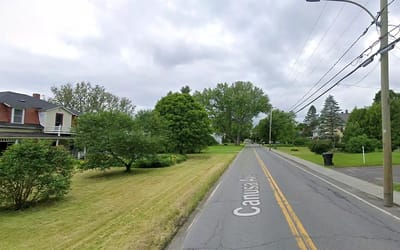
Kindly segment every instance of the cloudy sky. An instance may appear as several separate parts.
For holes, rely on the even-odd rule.
[[[183,85],[189,85],[192,90],[202,90],[222,82],[249,81],[263,89],[270,99],[273,106],[288,112],[318,82],[317,88],[325,83],[378,39],[379,31],[374,25],[343,58],[340,62],[336,62],[369,25],[372,19],[358,7],[347,3],[330,2],[308,3],[304,0],[105,0],[12,0],[0,0],[0,91],[13,91],[27,94],[38,93],[51,97],[50,87],[83,81],[101,85],[113,94],[131,99],[138,109],[154,107],[155,103],[169,91],[178,91]],[[371,105],[374,94],[380,89],[379,66],[379,56],[372,63],[358,71],[329,92],[336,99],[343,110]],[[390,88],[400,92],[400,42],[390,53]],[[400,38],[400,29],[393,27],[400,24],[400,0],[394,0],[389,7],[389,22],[392,36]],[[376,15],[380,8],[378,0],[356,0]],[[322,108],[326,95],[314,103],[318,111]],[[355,68],[361,60],[356,60],[343,74]],[[298,120],[302,120],[308,108],[298,114]],[[367,55],[375,52],[379,45],[367,50]],[[336,67],[327,74],[328,70],[336,63]],[[331,86],[336,80],[329,83],[327,87]]]

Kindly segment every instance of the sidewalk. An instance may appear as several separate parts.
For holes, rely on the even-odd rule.
[[[345,174],[310,162],[276,150],[273,150],[273,152],[296,163],[304,166],[310,169],[323,175],[331,178],[337,181],[352,187],[360,191],[376,197],[383,200],[383,187],[377,185],[354,177]],[[395,191],[394,191],[393,195],[395,205],[400,205],[400,193]]]

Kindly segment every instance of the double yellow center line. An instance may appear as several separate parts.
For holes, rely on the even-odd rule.
[[[272,190],[273,190],[275,198],[282,211],[292,233],[295,238],[298,245],[299,249],[304,250],[317,250],[317,249],[311,238],[308,234],[301,222],[293,210],[291,206],[275,181],[264,163],[256,151],[254,150],[257,159],[260,166],[268,180]]]

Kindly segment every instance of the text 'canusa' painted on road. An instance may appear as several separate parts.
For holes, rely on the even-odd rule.
[[[233,214],[237,216],[244,217],[253,216],[258,214],[262,211],[259,207],[261,204],[260,200],[260,196],[259,185],[255,176],[249,176],[244,179],[240,179],[240,183],[242,183],[242,199],[241,206],[233,210]]]

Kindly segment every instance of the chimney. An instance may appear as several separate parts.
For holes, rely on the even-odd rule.
[[[41,100],[40,99],[40,94],[36,93],[33,93],[32,97],[33,95],[33,98]]]

